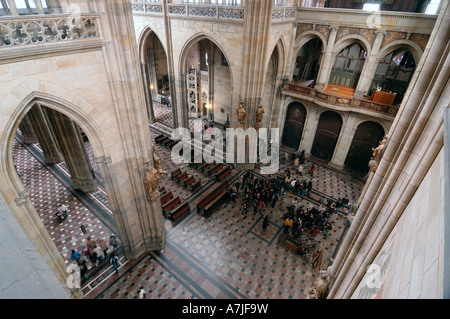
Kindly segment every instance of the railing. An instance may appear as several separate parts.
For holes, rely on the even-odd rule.
[[[99,15],[82,15],[78,17],[66,14],[61,15],[40,15],[17,17],[2,17],[0,20],[0,48],[30,45],[34,44],[59,42],[92,38],[99,38],[98,21]]]
[[[390,116],[395,117],[399,108],[398,106],[384,104],[367,100],[357,98],[353,97],[341,97],[317,91],[316,89],[310,87],[306,87],[297,85],[290,83],[288,83],[283,85],[283,92],[290,92],[300,94],[311,98],[316,101],[323,102],[334,105],[344,107],[351,107],[360,108],[368,110],[373,111],[386,115]]]
[[[295,7],[274,7],[272,14],[272,19],[274,22],[278,22],[293,21],[296,19],[296,14],[297,8]]]
[[[244,8],[239,6],[202,5],[194,4],[168,4],[168,15],[176,17],[189,17],[214,19],[225,20],[244,20]],[[132,11],[134,14],[155,15],[163,15],[163,9],[162,4],[139,2],[132,2]]]

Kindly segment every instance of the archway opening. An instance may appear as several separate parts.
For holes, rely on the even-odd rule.
[[[338,92],[337,94],[341,96],[353,96],[356,88],[367,56],[367,52],[359,42],[354,42],[340,51],[335,57],[327,88],[328,93]]]
[[[12,144],[12,161],[23,187],[29,194],[30,201],[61,255],[66,265],[77,263],[72,257],[72,250],[87,253],[79,255],[79,260],[84,262],[86,276],[104,265],[110,267],[106,257],[115,250],[109,243],[111,234],[117,234],[117,230],[100,170],[95,161],[94,151],[88,137],[79,124],[66,115],[52,108],[33,101],[32,106],[22,119],[13,137]],[[97,257],[93,256],[94,250],[85,250],[88,236],[93,238],[103,254],[99,253]],[[122,249],[115,251],[119,256],[123,254]],[[82,285],[86,278],[82,277]]]
[[[386,55],[379,63],[369,90],[369,93],[373,100],[377,101],[376,96],[378,93],[381,97],[383,95],[377,92],[385,93],[389,100],[384,99],[380,101],[388,104],[392,104],[396,105],[401,103],[416,68],[416,62],[412,54],[408,48],[403,47],[395,50]]]
[[[189,126],[193,131],[193,120],[200,118],[211,125],[212,123],[224,126],[232,110],[231,105],[232,94],[231,71],[225,55],[219,47],[212,41],[206,38],[202,38],[195,42],[188,48],[185,67],[187,70],[186,84],[187,92],[187,113],[190,121]]]
[[[317,128],[316,133],[311,151],[311,154],[318,159],[323,160],[329,162],[332,158],[340,132],[343,122],[341,117],[338,113],[331,111],[326,111],[321,114]]]
[[[293,81],[305,86],[314,86],[320,67],[320,63],[323,46],[322,39],[315,37],[302,46],[297,53],[294,71],[293,76]]]
[[[299,146],[302,136],[307,112],[305,107],[300,103],[294,102],[289,105],[287,111],[285,124],[283,132],[282,143],[285,146],[293,148],[296,152]]]
[[[383,127],[379,123],[368,121],[359,125],[356,130],[349,150],[345,162],[345,167],[353,171],[364,173],[368,173],[369,169],[368,164],[372,156],[372,148],[377,147],[385,134]]]
[[[161,42],[154,32],[150,32],[144,42],[143,55],[143,59],[145,62],[143,67],[144,82],[147,98],[152,101],[147,101],[148,107],[149,117],[153,115],[155,121],[159,121],[167,124],[173,126],[173,113],[171,99],[170,81],[168,71],[167,55]]]

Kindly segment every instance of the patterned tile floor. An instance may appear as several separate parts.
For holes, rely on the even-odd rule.
[[[202,180],[202,186],[194,192],[186,189],[166,177],[161,184],[191,204],[192,212],[174,226],[169,220],[165,221],[167,242],[163,251],[146,253],[137,260],[125,260],[119,247],[120,266],[118,275],[107,262],[91,268],[88,273],[88,279],[81,282],[85,298],[116,299],[137,298],[137,293],[141,286],[147,291],[146,298],[163,299],[303,299],[318,273],[309,263],[278,243],[277,239],[282,231],[282,215],[295,196],[289,193],[284,194],[274,210],[266,208],[263,214],[269,214],[271,221],[265,233],[261,226],[263,217],[250,211],[244,220],[239,212],[243,194],[239,196],[236,203],[226,203],[208,219],[202,218],[195,210],[197,202],[211,191],[216,182],[199,172],[180,163],[180,167]],[[26,145],[18,133],[15,138],[13,153],[18,171],[25,186],[29,188],[31,200],[67,264],[71,263],[70,249],[81,249],[87,236],[109,238],[110,233],[116,233],[115,222],[96,166],[99,187],[96,192],[88,194],[74,190],[64,164],[46,165],[38,144]],[[333,171],[324,166],[319,168],[313,180],[314,193],[332,198],[340,197],[345,194],[357,199],[364,184],[340,172]],[[332,217],[333,230],[327,239],[318,238],[324,247],[323,269],[330,263],[346,230],[343,224],[344,216],[339,214]],[[69,205],[70,218],[60,224],[55,222],[54,213],[61,201]],[[153,139],[160,134],[171,134],[170,123],[160,120],[150,126]],[[237,181],[244,173],[233,169],[228,182]],[[167,115],[167,108],[155,103],[157,118],[161,119],[159,111]],[[159,156],[166,159],[169,155],[169,150],[158,145]],[[165,170],[170,171],[177,167],[173,162],[161,161]],[[318,205],[314,199],[304,199],[302,205]],[[280,172],[290,164],[282,159]],[[81,224],[87,229],[87,234],[81,233]],[[85,143],[89,154],[92,154],[89,143]]]

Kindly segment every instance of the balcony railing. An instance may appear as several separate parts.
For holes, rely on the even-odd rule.
[[[297,7],[274,7],[272,14],[272,21],[277,22],[294,21],[296,18]]]
[[[203,18],[221,20],[244,20],[244,8],[239,6],[204,5],[192,4],[168,4],[168,15],[176,17],[186,17]],[[163,4],[134,1],[132,4],[132,11],[134,14],[151,15],[163,15]]]
[[[292,83],[287,83],[283,85],[283,92],[286,93],[290,92],[308,97],[315,101],[319,102],[323,102],[337,106],[344,107],[348,107],[359,108],[376,112],[381,114],[390,116],[395,117],[398,111],[399,107],[394,105],[389,105],[358,98],[352,97],[342,97],[317,91],[316,89],[309,87],[302,86],[296,85]]]
[[[21,46],[45,43],[51,43],[94,38],[99,38],[98,19],[99,15],[82,15],[75,17],[73,15],[64,14],[60,15],[44,15],[4,17],[0,18],[0,48],[4,48]]]

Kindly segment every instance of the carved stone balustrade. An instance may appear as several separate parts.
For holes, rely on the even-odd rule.
[[[245,13],[244,12],[244,8],[239,6],[204,5],[192,4],[168,4],[168,14],[177,17],[187,17],[211,19],[243,21]],[[162,16],[163,12],[162,4],[149,3],[137,1],[132,1],[132,13],[138,15],[147,15]]]
[[[0,20],[0,49],[17,46],[22,46],[46,43],[50,43],[84,39],[95,38],[99,38],[98,21],[99,17],[95,15],[82,15],[78,17],[71,15],[34,15],[36,16],[12,17],[2,17]]]

